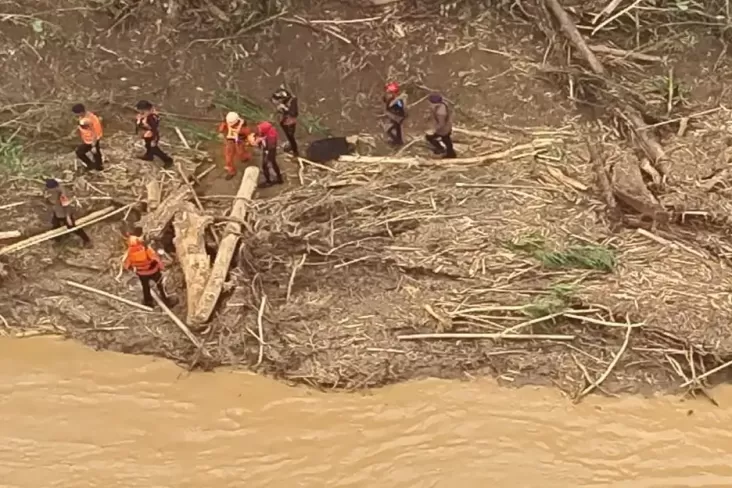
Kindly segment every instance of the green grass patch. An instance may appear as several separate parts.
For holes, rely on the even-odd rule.
[[[10,136],[0,135],[0,171],[9,174],[19,174],[23,172],[25,159],[25,154],[23,141],[14,134]]]
[[[570,307],[576,288],[572,285],[564,283],[557,283],[550,287],[550,294],[541,297],[526,307],[523,311],[525,314],[533,318],[537,318],[542,317],[563,311]]]
[[[215,107],[227,111],[234,111],[247,120],[254,123],[266,120],[272,121],[278,117],[273,107],[265,106],[260,104],[254,100],[235,92],[229,91],[224,91],[216,95],[213,102]],[[310,134],[329,136],[331,131],[324,125],[321,118],[305,112],[298,117],[298,124]]]
[[[613,271],[618,264],[613,250],[599,245],[577,245],[558,250],[547,249],[544,239],[540,234],[532,233],[505,244],[508,249],[525,253],[530,255],[541,262],[546,268],[563,269],[571,268],[592,269],[608,272]]]
[[[201,142],[207,142],[216,141],[218,136],[215,125],[209,124],[208,128],[202,124],[195,123],[188,120],[173,116],[166,115],[166,122],[169,127],[178,127],[189,142],[195,144]]]

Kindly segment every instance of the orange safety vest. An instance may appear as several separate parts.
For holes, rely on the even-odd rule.
[[[137,114],[137,126],[146,129],[142,136],[144,138],[152,138],[154,135],[151,128],[147,122],[148,115],[157,115],[157,110],[153,109],[150,114]]]
[[[239,120],[236,124],[232,125],[226,124],[226,128],[227,132],[226,135],[226,139],[238,141],[241,136],[240,132],[244,124],[244,120]]]
[[[129,245],[127,255],[125,262],[125,269],[133,268],[139,276],[145,276],[153,275],[162,269],[162,265],[156,252],[141,242]]]
[[[95,134],[97,140],[101,139],[103,132],[101,123],[98,117],[93,112],[87,112],[85,116],[79,118],[79,131],[82,142],[86,144],[93,144]]]

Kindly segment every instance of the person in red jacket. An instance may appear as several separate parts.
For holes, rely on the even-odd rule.
[[[261,148],[262,152],[262,166],[261,170],[265,180],[264,184],[259,186],[271,186],[274,184],[282,184],[284,181],[280,169],[276,160],[276,154],[278,138],[278,132],[270,122],[264,121],[257,125],[255,140],[255,144]],[[272,179],[272,171],[274,174],[275,180]]]

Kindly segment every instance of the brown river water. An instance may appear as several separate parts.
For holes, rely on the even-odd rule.
[[[487,380],[464,382],[428,380],[388,387],[365,394],[326,394],[289,386],[250,374],[229,372],[187,374],[169,361],[94,351],[72,342],[46,339],[0,339],[0,488],[91,488],[390,487],[448,488],[497,487],[732,487],[732,387],[714,390],[720,409],[700,400],[591,397],[575,406],[554,390],[543,388],[505,389]]]

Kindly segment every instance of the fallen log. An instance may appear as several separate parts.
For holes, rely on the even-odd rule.
[[[183,184],[170,194],[160,205],[156,210],[148,214],[142,219],[143,237],[145,240],[158,239],[162,236],[163,231],[183,205],[191,196],[191,191],[188,185]]]
[[[148,211],[154,211],[159,207],[161,199],[161,188],[160,183],[154,179],[147,183],[146,187],[147,193],[147,201]]]
[[[640,147],[648,156],[651,162],[663,177],[667,174],[662,161],[665,155],[661,146],[655,138],[653,134],[648,131],[640,113],[632,107],[624,106],[623,110],[616,108],[616,112],[627,124],[634,134]],[[560,25],[561,29],[590,67],[595,74],[604,78],[607,74],[605,68],[585,42],[584,38],[558,0],[545,0],[545,3]]]
[[[513,157],[536,154],[553,145],[560,143],[561,141],[553,139],[538,139],[530,143],[517,145],[508,149],[502,151],[486,153],[475,157],[465,158],[443,159],[431,159],[416,157],[367,156],[353,155],[341,156],[338,160],[341,162],[375,164],[399,164],[419,166],[434,165],[440,165],[444,166],[449,165],[476,164],[503,159],[509,157]]]
[[[22,235],[20,231],[14,230],[12,231],[0,231],[0,240],[6,239],[10,239],[19,237]]]
[[[227,275],[229,270],[236,246],[241,234],[241,225],[235,222],[229,222],[225,228],[225,235],[221,241],[212,270],[197,304],[192,323],[202,324],[208,321],[218,301]],[[248,205],[256,189],[259,176],[259,168],[251,166],[245,169],[229,218],[239,220],[244,220]]]
[[[76,221],[76,225],[73,229],[62,228],[51,230],[5,247],[0,249],[0,255],[4,255],[19,251],[32,246],[66,234],[74,232],[79,229],[99,222],[125,211],[133,205],[131,204],[124,207],[119,208],[115,210],[115,206],[110,206],[81,218]]]
[[[571,341],[575,339],[574,335],[529,334],[508,334],[504,335],[501,333],[427,333],[423,334],[400,335],[396,337],[399,340],[442,339],[451,339],[455,340],[468,339],[481,339],[504,340],[558,340]]]
[[[155,290],[151,290],[151,295],[158,305],[163,311],[197,349],[200,350],[203,355],[210,358],[211,354],[204,348],[204,344],[200,342],[196,336],[191,332],[187,325],[180,320],[167,306],[158,295]]]
[[[101,290],[78,283],[68,280],[63,280],[65,284],[84,291],[88,292],[110,299],[123,303],[127,305],[144,311],[151,312],[154,310],[150,307],[146,306],[109,293]]]
[[[607,54],[623,58],[633,59],[635,60],[647,62],[664,62],[663,58],[659,56],[651,55],[615,48],[603,45],[593,45],[589,46],[590,50],[596,53],[600,53]]]
[[[209,216],[200,216],[192,207],[177,214],[174,221],[175,235],[174,243],[177,257],[184,272],[186,285],[187,303],[187,314],[186,321],[192,323],[199,299],[202,295],[211,270],[210,260],[205,247],[205,229],[214,220]]]

